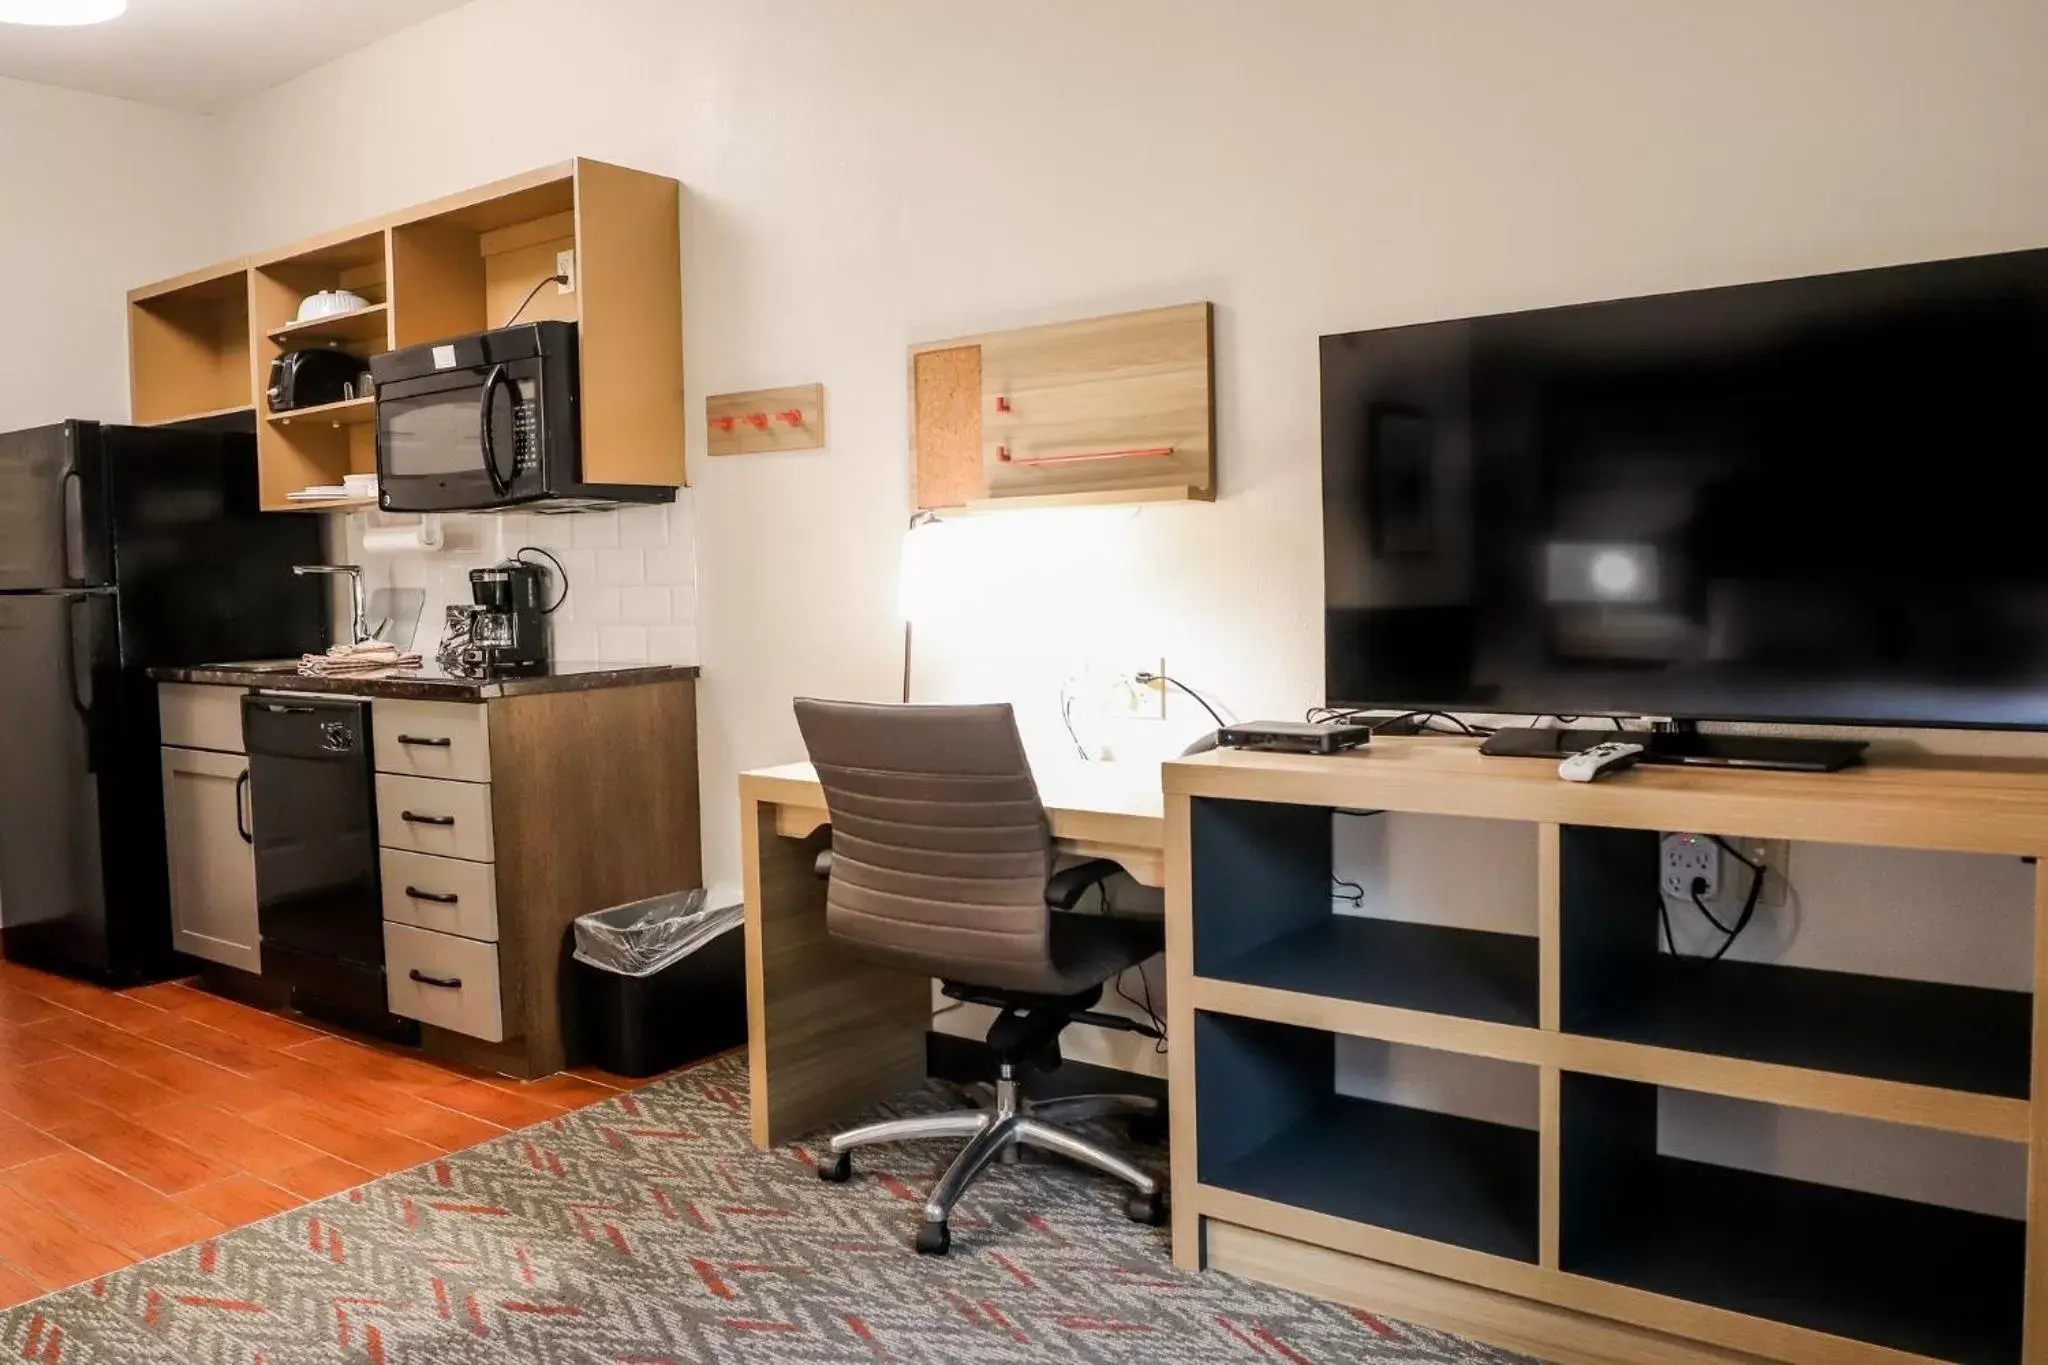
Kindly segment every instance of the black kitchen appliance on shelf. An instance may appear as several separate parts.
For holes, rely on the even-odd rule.
[[[395,350],[371,358],[377,403],[376,442],[380,505],[385,511],[422,512],[487,509],[527,504],[588,505],[673,502],[676,491],[671,487],[588,483],[583,480],[578,329],[572,322],[541,321]]]
[[[0,808],[0,945],[8,959],[127,982],[174,974],[156,690],[147,668],[292,656],[324,647],[329,612],[316,584],[291,574],[291,565],[322,557],[317,520],[260,513],[254,439],[248,434],[147,429],[71,421],[0,435]]]
[[[370,393],[363,383],[367,370],[361,358],[336,350],[326,349],[301,349],[281,353],[272,363],[266,395],[271,413],[281,413],[353,399]]]
[[[401,1041],[417,1041],[417,1026],[388,1010],[369,702],[257,693],[243,698],[243,730],[249,761],[259,925],[265,978],[288,986],[294,1009]]]

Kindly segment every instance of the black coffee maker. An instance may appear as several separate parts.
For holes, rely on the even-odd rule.
[[[546,571],[539,565],[512,559],[493,566],[471,570],[469,576],[474,607],[470,620],[469,645],[475,665],[491,673],[535,672],[545,668],[549,659]]]

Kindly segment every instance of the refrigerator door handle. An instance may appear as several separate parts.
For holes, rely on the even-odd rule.
[[[85,768],[87,773],[97,773],[97,746],[91,738],[93,698],[91,690],[91,659],[89,654],[82,670],[79,661],[79,637],[76,625],[76,614],[81,605],[89,609],[94,605],[94,599],[88,596],[68,598],[64,608],[64,665],[67,697],[72,708],[85,723],[88,737],[85,752]]]
[[[83,520],[82,479],[76,466],[65,468],[59,480],[61,506],[60,541],[67,587],[82,585],[86,577],[83,550],[84,529]]]

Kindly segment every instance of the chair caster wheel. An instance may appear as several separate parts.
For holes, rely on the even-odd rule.
[[[946,1256],[950,1247],[950,1231],[947,1223],[926,1221],[921,1225],[914,1242],[916,1252],[921,1255],[932,1256]]]
[[[1165,1225],[1168,1219],[1167,1202],[1163,1191],[1157,1191],[1148,1194],[1140,1192],[1131,1194],[1127,1199],[1125,1209],[1127,1218],[1134,1222],[1156,1227]]]
[[[852,1172],[850,1153],[842,1153],[819,1164],[818,1175],[821,1180],[830,1183],[845,1183],[850,1180]]]

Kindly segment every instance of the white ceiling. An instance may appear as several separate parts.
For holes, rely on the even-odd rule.
[[[466,0],[130,0],[129,12],[110,23],[77,28],[41,28],[0,23],[0,75],[204,113],[215,111],[460,4]]]

